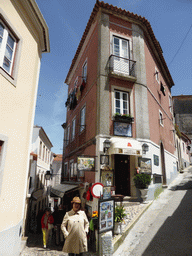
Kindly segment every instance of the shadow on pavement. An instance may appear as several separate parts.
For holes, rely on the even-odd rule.
[[[35,234],[29,233],[28,235],[27,246],[30,247],[42,248],[44,251],[43,246],[43,235],[41,234]],[[54,240],[54,236],[53,236],[50,242],[47,247],[51,250],[53,250],[62,251],[63,245],[64,244],[56,245]]]
[[[158,231],[151,242],[142,255],[143,256],[160,256],[158,255],[165,256],[192,256],[192,189],[192,181],[189,181],[185,183],[181,183],[173,188],[173,190],[187,190],[187,191],[181,202],[178,207],[175,211],[172,216],[168,217],[164,223]]]

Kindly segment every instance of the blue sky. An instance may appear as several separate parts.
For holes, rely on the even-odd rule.
[[[43,127],[50,139],[53,145],[52,151],[55,153],[62,153],[63,141],[63,129],[61,126],[66,120],[66,111],[65,104],[67,97],[67,86],[64,82],[71,63],[89,18],[96,0],[36,0],[37,3],[46,21],[49,28],[50,44],[51,52],[43,54],[42,58],[35,118],[35,124]],[[105,2],[145,17],[150,23],[157,39],[160,42],[165,60],[168,66],[175,85],[172,90],[172,95],[192,95],[192,9],[192,0],[109,0]]]

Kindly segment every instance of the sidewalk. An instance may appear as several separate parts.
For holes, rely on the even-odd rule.
[[[132,226],[128,229],[127,233],[124,237],[120,238],[122,239],[121,243],[122,244],[117,246],[117,250],[116,251],[114,246],[114,251],[113,256],[123,256],[132,255],[131,253],[134,249],[135,247],[139,245],[141,240],[140,239],[145,235],[143,234],[147,233],[151,226],[156,222],[157,218],[164,207],[167,208],[171,201],[170,201],[173,196],[173,192],[177,189],[177,185],[181,184],[182,180],[184,182],[188,175],[191,175],[192,171],[192,166],[190,166],[184,170],[183,173],[178,174],[178,175],[167,188],[166,187],[162,193],[161,193],[157,199],[150,203],[148,208],[138,216],[134,222],[132,222]],[[138,254],[133,254],[136,255]]]

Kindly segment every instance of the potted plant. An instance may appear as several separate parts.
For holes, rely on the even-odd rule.
[[[142,173],[138,173],[140,174],[136,174],[133,179],[136,187],[137,188],[139,189],[141,193],[141,198],[143,199],[143,203],[145,201],[147,197],[148,187],[150,184],[152,179],[150,175],[148,174]]]
[[[125,114],[115,113],[114,118],[115,121],[123,122],[130,123],[134,121],[134,118],[129,114]]]
[[[115,220],[114,233],[117,234],[121,234],[122,232],[122,223],[124,219],[125,215],[126,217],[125,208],[122,206],[118,206],[118,204],[115,208]]]

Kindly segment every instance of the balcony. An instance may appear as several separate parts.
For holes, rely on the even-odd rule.
[[[109,58],[109,73],[111,76],[118,77],[125,80],[134,81],[132,82],[136,81],[136,74],[135,70],[136,66],[136,61],[131,60],[121,57],[113,55],[112,54]]]

